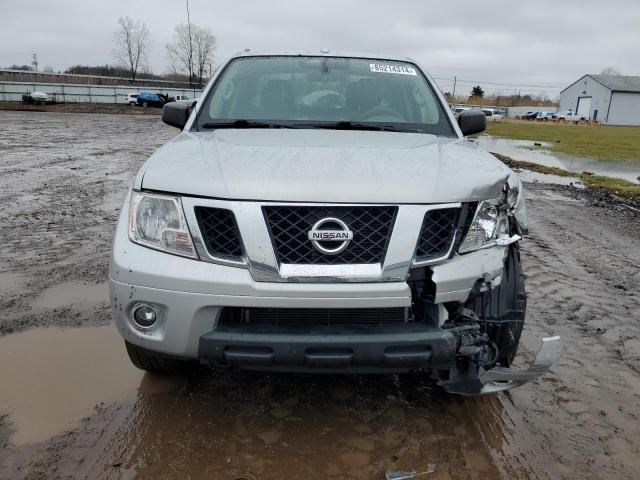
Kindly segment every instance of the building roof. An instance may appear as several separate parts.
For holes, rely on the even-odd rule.
[[[590,74],[589,76],[601,83],[613,91],[636,92],[640,93],[640,76],[607,75],[596,75]]]
[[[566,90],[586,77],[589,77],[601,84],[612,91],[640,93],[640,76],[607,75],[586,74],[565,88],[560,92],[561,94]]]

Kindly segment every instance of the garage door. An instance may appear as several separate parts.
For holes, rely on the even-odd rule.
[[[640,93],[630,93],[616,92],[612,95],[607,123],[613,125],[640,125]]]
[[[578,99],[577,114],[580,115],[584,115],[585,117],[589,117],[590,115],[591,99],[593,98],[589,97],[581,97]]]

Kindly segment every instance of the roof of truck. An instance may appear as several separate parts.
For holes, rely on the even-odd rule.
[[[237,53],[232,57],[267,56],[315,56],[361,58],[380,60],[390,60],[414,62],[416,61],[406,56],[366,52],[342,51],[325,49],[311,50],[278,50],[246,49]]]

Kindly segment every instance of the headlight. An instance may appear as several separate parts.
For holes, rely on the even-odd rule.
[[[155,249],[191,258],[198,258],[185,220],[181,203],[179,198],[163,195],[132,192],[130,201],[129,220],[129,237],[132,242]]]
[[[508,212],[509,207],[505,205],[504,200],[501,198],[495,200],[483,201],[478,206],[472,223],[467,233],[465,238],[459,248],[459,253],[466,253],[472,251],[497,245],[499,240],[509,233]]]

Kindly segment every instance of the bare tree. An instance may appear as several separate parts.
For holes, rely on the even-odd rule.
[[[135,21],[129,17],[125,16],[118,19],[118,27],[114,34],[115,49],[114,53],[116,58],[128,68],[131,76],[131,80],[135,82],[138,71],[145,65],[150,44],[150,34],[146,24],[140,21]]]
[[[188,24],[180,24],[175,27],[172,42],[166,45],[169,63],[169,68],[172,73],[177,74],[186,74],[189,78],[190,83],[193,79],[193,52],[191,30]]]
[[[210,29],[195,27],[194,33],[195,74],[197,74],[198,84],[202,85],[204,77],[208,68],[211,73],[216,45],[216,39]]]
[[[188,24],[180,24],[175,27],[173,41],[166,46],[169,60],[169,69],[175,74],[183,74],[188,75],[191,83],[201,85],[208,69],[210,72],[216,47],[216,39],[210,29]]]
[[[607,76],[618,76],[622,74],[615,68],[616,67],[611,66],[607,66],[601,70],[600,75]]]

